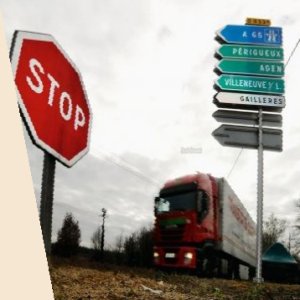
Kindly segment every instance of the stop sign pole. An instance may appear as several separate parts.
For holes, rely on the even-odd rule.
[[[40,221],[43,237],[45,249],[47,254],[51,254],[52,217],[53,207],[54,185],[55,177],[55,173],[56,159],[49,153],[45,152],[44,155],[43,171],[42,180],[40,210]]]
[[[91,113],[88,100],[80,73],[74,64],[58,43],[51,35],[22,31],[15,31],[10,52],[11,63],[17,90],[20,112],[33,143],[45,152],[44,157],[40,210],[40,220],[46,252],[51,254],[51,241],[53,198],[56,160],[70,168],[88,152],[91,120]]]

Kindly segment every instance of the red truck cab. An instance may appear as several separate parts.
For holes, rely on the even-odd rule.
[[[155,198],[154,260],[154,264],[158,267],[163,268],[196,270],[202,262],[210,256],[217,247],[219,239],[218,205],[217,201],[218,193],[217,183],[215,178],[209,175],[201,173],[197,173],[172,180],[167,182],[160,191],[159,196]]]

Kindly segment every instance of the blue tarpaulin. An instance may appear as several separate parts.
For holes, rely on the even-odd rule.
[[[262,257],[262,261],[265,262],[272,263],[291,264],[297,264],[296,260],[292,257],[288,250],[280,243],[275,243],[265,251]]]

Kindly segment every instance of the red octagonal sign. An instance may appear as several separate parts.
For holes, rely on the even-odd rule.
[[[79,71],[56,41],[51,35],[42,34],[20,31],[16,31],[14,35],[11,51],[11,61],[19,98],[19,104],[27,126],[34,143],[51,154],[64,164],[70,167],[88,152],[91,114],[87,97]]]

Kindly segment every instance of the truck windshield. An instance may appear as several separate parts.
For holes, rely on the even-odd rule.
[[[156,207],[157,213],[160,213],[172,211],[181,211],[196,210],[196,194],[193,190],[193,192],[181,193],[176,195],[160,197],[158,201],[156,203]]]

